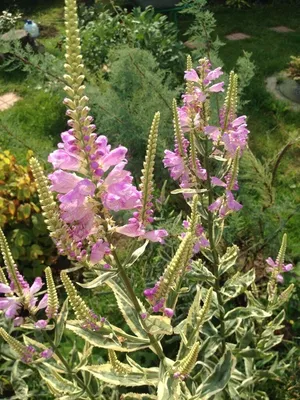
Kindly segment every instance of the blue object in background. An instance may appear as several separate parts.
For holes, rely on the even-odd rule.
[[[33,38],[37,38],[39,35],[39,29],[37,24],[31,20],[26,20],[26,22],[24,26],[24,30]]]

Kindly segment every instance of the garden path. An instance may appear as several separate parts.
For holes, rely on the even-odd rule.
[[[1,96],[0,97],[0,111],[3,111],[12,107],[17,101],[21,100],[21,97],[12,92],[9,92]]]

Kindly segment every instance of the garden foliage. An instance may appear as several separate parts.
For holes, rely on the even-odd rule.
[[[223,236],[228,217],[240,210],[238,177],[240,161],[248,145],[247,116],[237,114],[238,82],[236,73],[230,73],[224,101],[218,111],[212,112],[213,97],[225,91],[221,67],[214,68],[207,58],[201,58],[195,70],[189,56],[185,73],[186,86],[180,107],[173,99],[172,106],[174,149],[164,151],[163,165],[178,186],[171,194],[183,197],[188,211],[181,230],[176,251],[153,285],[149,283],[140,297],[129,273],[147,250],[150,242],[161,247],[173,233],[158,225],[154,213],[155,193],[154,181],[156,152],[160,144],[159,133],[160,113],[156,111],[152,122],[139,186],[135,185],[132,175],[127,168],[127,149],[121,145],[112,149],[106,136],[96,134],[96,127],[89,113],[89,99],[85,94],[84,77],[75,0],[66,0],[66,99],[69,129],[61,134],[62,141],[48,159],[54,170],[47,178],[37,158],[31,158],[30,165],[37,184],[41,207],[51,236],[60,254],[67,256],[74,266],[61,272],[61,281],[68,299],[61,303],[50,267],[45,268],[46,293],[42,290],[43,280],[37,276],[31,285],[19,271],[4,235],[0,230],[0,244],[5,266],[0,272],[0,308],[11,323],[7,329],[0,328],[0,335],[21,362],[37,370],[53,397],[63,399],[107,399],[106,388],[113,387],[125,399],[255,399],[268,398],[262,387],[266,381],[280,379],[289,367],[289,360],[293,351],[284,358],[280,357],[278,347],[284,338],[281,332],[285,318],[284,305],[293,293],[293,284],[283,290],[281,286],[285,274],[294,267],[286,262],[287,234],[283,235],[277,258],[266,258],[265,265],[268,276],[265,291],[259,290],[254,269],[241,270],[237,261],[239,250],[235,244],[224,246]],[[106,316],[95,313],[81,296],[81,287],[91,292],[104,288],[114,295],[117,306],[125,322],[124,326],[115,326]],[[68,358],[62,351],[63,339],[70,331],[78,338],[75,351]],[[177,306],[187,292],[191,300],[186,314],[179,315]],[[74,282],[71,273],[77,270],[86,270],[89,277],[85,282]],[[152,366],[144,365],[140,356],[145,351],[153,357]],[[120,212],[130,213],[130,218],[124,224],[118,217]],[[98,349],[104,352],[106,362],[99,362]],[[124,237],[127,242],[125,254],[121,244]],[[173,349],[167,352],[170,341]],[[147,268],[153,268],[151,259]]]
[[[7,151],[0,152],[0,225],[7,237],[13,256],[20,266],[22,271],[29,277],[33,277],[42,272],[46,265],[54,261],[56,252],[43,219],[38,201],[37,188],[31,172],[30,168],[18,164],[14,156]]]
[[[147,50],[153,54],[161,68],[167,69],[176,72],[184,66],[184,45],[178,38],[178,32],[176,26],[165,16],[155,12],[154,8],[148,7],[142,11],[141,8],[134,8],[130,13],[125,9],[119,8],[115,8],[116,13],[109,10],[102,10],[98,13],[93,12],[93,19],[89,20],[88,16],[85,17],[88,22],[81,28],[82,46],[83,55],[87,66],[94,71],[98,71],[107,63],[109,51],[114,48],[125,45],[136,48]]]

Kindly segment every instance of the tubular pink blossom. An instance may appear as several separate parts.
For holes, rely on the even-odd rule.
[[[188,81],[198,82],[199,81],[199,77],[197,73],[194,69],[190,69],[192,70],[185,71],[184,79]]]
[[[164,243],[164,239],[163,238],[168,236],[168,232],[164,229],[159,229],[157,230],[149,231],[145,233],[142,237],[145,239],[147,239],[153,242],[158,242],[162,244]]]
[[[69,173],[60,169],[58,170],[57,170],[53,173],[48,175],[48,177],[52,183],[50,187],[51,190],[62,194],[68,193],[71,190],[76,186],[78,182],[80,182],[83,178],[80,177],[73,173]]]
[[[216,93],[219,92],[224,92],[224,87],[223,89],[224,82],[220,82],[218,83],[213,85],[208,88],[208,91]]]

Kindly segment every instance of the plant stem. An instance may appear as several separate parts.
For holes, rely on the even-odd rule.
[[[80,387],[85,390],[90,399],[95,400],[95,397],[88,387],[85,384],[77,375],[77,373],[73,373],[72,369],[60,351],[52,340],[48,333],[45,331],[43,332],[47,340],[53,349],[53,350],[62,363],[65,367],[70,377],[73,377]]]
[[[128,294],[131,299],[136,310],[139,315],[140,316],[142,312],[141,306],[140,305],[134,292],[133,288],[124,268],[119,259],[117,254],[115,250],[112,253],[116,262],[121,278],[128,292]],[[149,333],[146,325],[143,319],[140,317],[140,320],[143,327],[149,338],[152,347],[154,348],[155,352],[161,361],[163,362],[165,358],[165,356],[162,349],[160,344],[159,343],[152,334]]]
[[[218,267],[219,259],[215,244],[213,230],[214,221],[213,214],[208,210],[208,233],[210,248],[213,258],[213,273],[216,278],[214,288],[216,292],[219,305],[220,335],[222,340],[221,355],[223,355],[225,351],[226,345],[225,337],[224,310],[224,306],[222,296],[220,290],[220,280]],[[207,173],[207,178],[206,183],[208,192],[208,196],[209,204],[212,204],[213,200],[212,189],[210,177],[210,169],[208,151],[208,142],[206,139],[205,144],[205,154],[204,158],[205,166]]]

